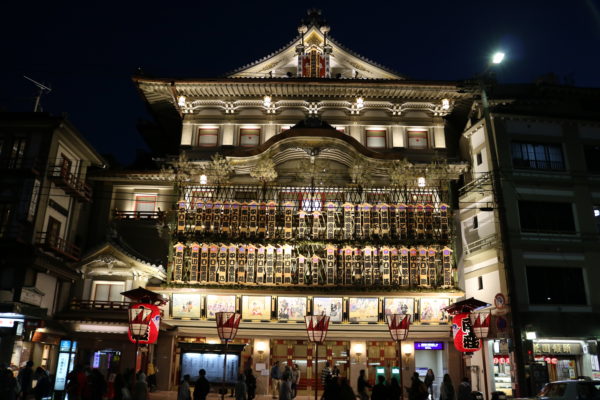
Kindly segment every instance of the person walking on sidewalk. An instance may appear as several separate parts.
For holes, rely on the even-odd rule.
[[[256,390],[257,384],[256,378],[253,374],[252,368],[248,368],[245,373],[246,383],[248,394],[248,400],[253,400],[255,397]]]
[[[207,396],[210,391],[210,384],[206,377],[206,369],[199,369],[199,376],[195,383],[194,392],[193,396],[195,400],[206,400]]]
[[[292,382],[291,386],[292,390],[292,398],[293,398],[297,397],[298,387],[300,382],[301,374],[298,364],[294,364],[292,370]]]
[[[245,376],[243,374],[239,374],[237,382],[235,386],[235,400],[248,400],[247,388],[245,380]]]
[[[191,375],[188,374],[184,375],[183,379],[179,387],[178,393],[177,400],[191,400],[190,389],[189,383],[190,381],[190,376]],[[133,399],[136,400],[138,399]]]
[[[276,361],[271,369],[270,373],[271,381],[272,397],[273,399],[277,399],[279,394],[279,388],[280,382],[282,375],[282,373],[279,367],[279,361]]]
[[[363,368],[362,370],[360,370],[359,376],[357,381],[357,385],[358,397],[362,400],[369,400],[369,396],[367,392],[367,388],[372,388],[372,387],[368,382],[366,378],[365,371]]]
[[[432,369],[428,369],[428,370],[424,379],[424,382],[427,388],[427,392],[431,395],[431,400],[434,400],[433,395],[434,397],[433,390],[433,383],[435,379],[435,377],[434,373]]]

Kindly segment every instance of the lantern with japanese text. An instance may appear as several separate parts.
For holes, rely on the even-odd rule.
[[[132,343],[141,344],[151,344],[156,343],[158,336],[160,321],[160,310],[158,306],[152,304],[140,303],[129,306],[129,321],[128,338]]]
[[[392,338],[397,344],[397,350],[400,373],[400,380],[399,384],[402,388],[402,362],[401,345],[401,341],[406,339],[408,336],[410,324],[410,315],[400,314],[386,314],[386,320],[390,334]]]
[[[220,339],[225,342],[224,356],[223,369],[222,386],[219,392],[222,400],[227,392],[225,385],[228,347],[229,342],[234,340],[237,334],[237,333],[241,319],[241,314],[233,312],[215,312],[217,331]]]
[[[312,316],[305,316],[306,329],[309,340],[315,344],[315,353],[314,374],[315,400],[318,399],[318,361],[318,348],[319,344],[323,344],[327,335],[330,320],[330,316],[320,315],[314,315]]]
[[[462,352],[469,353],[480,350],[481,346],[480,339],[476,336],[471,323],[470,313],[465,312],[454,315],[452,325],[454,340],[454,344],[456,349]]]

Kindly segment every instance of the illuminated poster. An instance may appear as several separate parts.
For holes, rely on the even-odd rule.
[[[414,314],[414,299],[410,298],[384,298],[384,306],[385,314],[397,314],[410,315]]]
[[[447,314],[443,309],[449,305],[449,299],[431,298],[421,298],[420,303],[420,321],[423,323],[442,323],[447,322]]]
[[[342,297],[315,297],[313,301],[313,315],[325,315],[330,317],[330,322],[342,322]]]
[[[306,314],[306,297],[278,297],[278,319],[284,321],[303,321]]]
[[[208,295],[206,301],[206,317],[214,319],[217,312],[235,312],[235,295]]]
[[[58,359],[55,381],[54,390],[61,391],[65,390],[66,379],[68,371],[70,354],[71,353],[61,352],[60,351]]]
[[[378,322],[378,298],[349,298],[349,322]]]
[[[242,319],[259,320],[271,320],[271,296],[242,296]]]
[[[181,355],[181,376],[189,374],[193,383],[198,379],[198,374],[200,369],[206,370],[206,377],[209,382],[221,382],[223,378],[223,371],[224,355],[213,353],[198,353],[186,352]],[[233,384],[237,383],[237,378],[239,366],[239,355],[235,354],[227,354],[226,379],[226,383]]]
[[[172,296],[172,318],[200,318],[201,308],[201,298],[200,294],[186,294],[174,293]]]

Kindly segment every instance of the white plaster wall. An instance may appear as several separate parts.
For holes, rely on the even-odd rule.
[[[485,273],[481,275],[483,279],[483,289],[479,291],[478,284],[478,278],[476,277],[465,279],[465,295],[467,298],[474,297],[479,300],[493,304],[493,299],[496,294],[501,292],[499,271],[491,271],[491,272]]]
[[[37,273],[35,287],[41,291],[45,294],[42,298],[41,307],[49,309],[47,310],[48,315],[52,315],[54,311],[54,301],[56,292],[57,280],[56,278],[50,275],[43,273]]]
[[[445,148],[446,146],[445,135],[445,131],[444,126],[436,126],[433,128],[434,138],[434,147],[437,148]]]

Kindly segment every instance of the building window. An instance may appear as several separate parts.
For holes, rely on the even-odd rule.
[[[124,291],[124,282],[97,281],[94,281],[93,285],[92,296],[92,300],[97,301],[122,301],[122,296],[120,293]]]
[[[529,296],[529,302],[532,304],[555,305],[586,305],[587,303],[582,268],[551,267],[527,266],[527,281]]]
[[[156,209],[157,196],[153,194],[135,194],[135,212],[154,212]]]
[[[13,168],[17,169],[22,167],[23,162],[24,158],[26,143],[26,138],[15,138],[13,143],[10,160],[9,161],[9,168]]]
[[[550,233],[565,233],[572,234],[576,233],[572,205],[571,203],[548,202],[528,201],[519,201],[519,208],[521,231],[524,232]]]
[[[65,154],[61,153],[60,166],[60,176],[66,178],[70,179],[71,176],[72,160],[68,158]]]
[[[555,170],[564,170],[565,168],[561,145],[557,144],[538,144],[532,143],[512,142],[512,152],[513,164],[515,168],[530,169]]]
[[[428,132],[425,130],[408,130],[407,134],[408,138],[408,147],[412,149],[428,149]]]
[[[239,141],[241,147],[255,147],[259,145],[260,139],[260,135],[261,131],[260,128],[241,128],[240,131],[240,143]]]
[[[386,130],[382,129],[367,129],[366,132],[366,146],[369,148],[386,148]]]
[[[483,290],[483,278],[484,277],[480,276],[478,278],[478,290]]]
[[[482,153],[480,152],[479,151],[476,155],[476,163],[478,166],[482,164],[483,162],[482,157]]]
[[[589,145],[584,147],[584,153],[587,169],[590,172],[600,172],[600,145]]]
[[[214,147],[218,145],[218,140],[219,128],[199,128],[198,131],[197,142],[197,146],[202,147]]]

